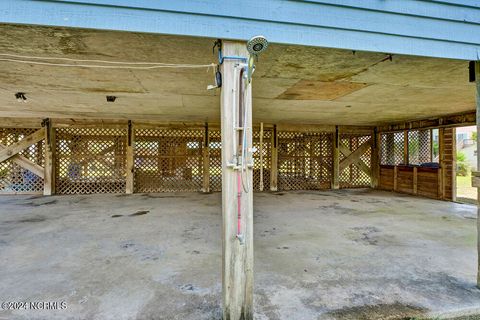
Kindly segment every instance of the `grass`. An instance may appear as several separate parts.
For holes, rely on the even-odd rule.
[[[461,202],[464,200],[467,202],[477,201],[477,192],[476,188],[472,187],[471,184],[471,176],[470,174],[466,176],[457,176],[456,178],[457,190],[457,200]]]

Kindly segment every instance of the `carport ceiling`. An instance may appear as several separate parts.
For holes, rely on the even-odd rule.
[[[475,88],[468,80],[468,62],[407,56],[393,56],[392,60],[385,54],[271,44],[266,53],[260,57],[254,77],[254,121],[270,123],[300,123],[354,125],[377,125],[400,121],[426,118],[474,110]],[[0,111],[2,116],[9,117],[101,118],[116,119],[178,121],[219,121],[219,91],[207,91],[206,87],[214,81],[212,71],[203,69],[109,70],[29,65],[0,61]],[[172,36],[104,31],[24,26],[2,25],[0,36],[0,53],[7,53],[34,56],[121,61],[150,61],[170,63],[207,64],[218,61],[212,53],[213,40]],[[17,92],[26,92],[27,103],[18,103],[13,95]],[[114,103],[107,103],[105,95],[114,95],[118,97]]]

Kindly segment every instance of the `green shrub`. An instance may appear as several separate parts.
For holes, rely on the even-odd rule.
[[[457,162],[456,171],[456,175],[459,176],[468,176],[470,172],[470,167],[467,162],[465,154],[462,152],[457,152],[456,157],[456,164]]]

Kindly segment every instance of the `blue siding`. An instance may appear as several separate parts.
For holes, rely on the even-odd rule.
[[[191,0],[160,1],[148,0],[1,0],[0,5],[0,22],[118,30],[245,40],[256,34],[264,34],[271,42],[370,51],[472,60],[480,58],[480,1],[470,0],[361,0],[245,0],[241,1]]]

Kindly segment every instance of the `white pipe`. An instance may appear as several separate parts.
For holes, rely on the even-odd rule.
[[[237,92],[237,65],[234,66],[233,75],[232,102],[233,111],[232,114],[232,123],[233,121],[232,130],[233,137],[232,152],[232,163],[236,165],[238,165],[238,155],[236,154],[238,142],[237,144],[237,126],[236,113],[238,112],[238,108],[237,103],[238,105]]]

